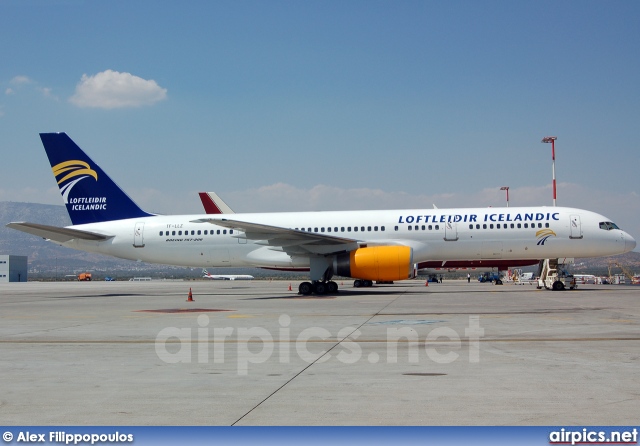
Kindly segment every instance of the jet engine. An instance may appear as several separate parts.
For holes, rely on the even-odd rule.
[[[336,255],[333,265],[333,273],[341,276],[376,281],[386,281],[403,280],[411,278],[413,271],[413,249],[407,246],[376,246],[372,247],[360,248],[347,253]]]

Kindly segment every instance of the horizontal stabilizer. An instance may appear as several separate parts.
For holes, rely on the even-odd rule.
[[[93,232],[75,229],[52,226],[40,224],[24,222],[13,222],[6,225],[7,227],[31,234],[47,239],[62,243],[75,239],[102,241],[112,238],[114,236],[95,233]]]

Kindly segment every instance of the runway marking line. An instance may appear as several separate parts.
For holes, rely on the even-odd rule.
[[[161,313],[169,314],[178,313],[214,312],[220,312],[235,311],[237,310],[215,309],[193,308],[180,308],[176,309],[163,309],[141,310],[132,310],[135,312]]]
[[[492,339],[473,339],[477,342],[488,343],[533,342],[592,342],[615,341],[640,341],[640,337],[617,337],[607,338],[599,337],[597,338],[514,338]],[[0,340],[0,344],[154,344],[156,340],[36,340],[6,340]],[[189,344],[208,343],[225,343],[229,344],[244,343],[262,343],[262,340],[242,340],[226,339],[222,341],[217,341],[212,339],[200,340],[190,340],[168,339],[164,343],[185,343]],[[336,339],[310,339],[305,342],[318,344],[325,343],[336,343]],[[378,339],[362,340],[358,339],[356,343],[387,343],[387,339]],[[458,341],[442,340],[432,340],[428,344],[458,344]],[[295,344],[296,340],[283,341],[274,339],[272,343],[286,343]],[[406,339],[401,339],[393,342],[404,343],[409,343],[410,341]],[[463,343],[468,343],[469,339],[459,339]],[[418,343],[424,345],[426,341],[422,341]]]

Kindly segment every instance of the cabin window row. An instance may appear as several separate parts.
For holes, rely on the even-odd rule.
[[[527,229],[528,228],[536,228],[536,223],[511,223],[510,225],[505,223],[501,225],[500,223],[496,224],[490,223],[492,224],[475,224],[475,226],[472,224],[469,225],[469,229],[501,229],[505,229],[512,228],[510,229],[519,228],[517,229],[523,228]],[[537,223],[537,228],[543,228],[543,223]],[[545,229],[550,227],[548,222],[544,224]]]
[[[428,230],[430,231],[436,229],[434,230],[438,230],[440,229],[439,225],[409,225],[406,227],[408,231],[416,230],[415,231],[423,230],[422,231]],[[395,226],[395,231],[399,230],[399,226]]]
[[[187,231],[189,230],[181,231],[160,231],[158,236],[182,236],[184,232],[184,236],[193,235],[191,236],[200,235],[219,235],[233,234],[233,230],[226,231],[226,229],[222,230],[218,229],[219,230],[195,230]]]
[[[328,233],[335,232],[333,233],[344,232],[375,232],[379,231],[384,232],[385,230],[385,226],[363,226],[359,227],[355,226],[354,227],[348,226],[350,227],[326,227],[328,228],[323,227],[317,228],[319,227],[310,228],[312,227],[304,228],[296,228],[294,229],[306,232],[323,233],[327,232]]]

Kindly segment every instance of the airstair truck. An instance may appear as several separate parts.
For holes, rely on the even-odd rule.
[[[538,281],[538,289],[544,288],[549,290],[560,291],[567,289],[577,289],[578,286],[574,277],[561,267],[562,264],[558,264],[558,259],[545,259],[540,262],[539,268]]]

